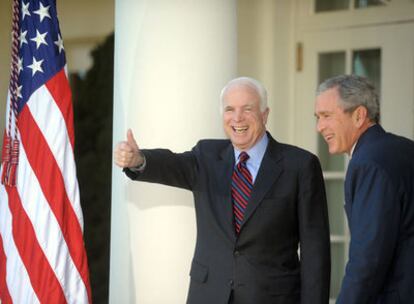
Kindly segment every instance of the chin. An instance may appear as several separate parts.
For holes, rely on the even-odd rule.
[[[333,150],[329,149],[329,153],[333,155],[335,154],[339,154],[343,153],[343,152],[336,149],[331,149]]]
[[[235,141],[233,141],[232,144],[239,150],[246,150],[248,149],[248,145],[247,143],[243,143]]]
[[[248,145],[237,143],[238,142],[234,142],[233,145],[239,150],[245,150],[247,146]]]
[[[332,147],[329,147],[328,150],[330,154],[339,154],[340,152],[334,147],[330,148]]]

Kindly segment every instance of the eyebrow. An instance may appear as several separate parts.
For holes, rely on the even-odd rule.
[[[317,117],[321,115],[333,113],[332,111],[319,111],[321,112],[316,112],[315,111],[314,116]]]

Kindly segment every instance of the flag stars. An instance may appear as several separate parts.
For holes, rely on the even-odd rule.
[[[49,12],[50,5],[46,7],[45,8],[41,2],[40,1],[40,6],[39,10],[34,11],[35,14],[39,15],[40,19],[40,22],[42,22],[45,17],[47,17],[51,19]]]
[[[18,58],[17,65],[18,74],[20,74],[20,73],[23,69],[23,58]]]
[[[22,85],[21,85],[17,87],[15,92],[15,96],[17,96],[17,98],[22,98],[22,93],[21,95],[22,89]]]
[[[44,44],[47,45],[48,45],[45,39],[47,32],[41,34],[36,28],[36,37],[35,37],[29,40],[36,42],[36,49],[39,49],[40,45]]]
[[[59,33],[58,36],[58,40],[53,43],[58,47],[59,53],[60,54],[63,49],[64,51],[63,41]]]
[[[20,48],[24,43],[28,44],[26,37],[27,33],[27,30],[23,32],[21,30],[19,39],[20,41]]]
[[[32,69],[32,77],[34,76],[36,72],[40,72],[42,73],[44,72],[41,66],[44,60],[44,59],[37,61],[35,57],[33,57],[33,63],[27,67],[31,69]]]
[[[31,16],[29,9],[29,7],[30,3],[26,3],[26,5],[23,1],[22,4],[22,20],[24,20],[25,16]]]

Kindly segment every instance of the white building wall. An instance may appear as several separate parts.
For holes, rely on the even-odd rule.
[[[238,63],[238,73],[256,78],[264,84],[268,91],[268,99],[270,110],[268,125],[268,129],[276,139],[285,142],[292,142],[293,136],[291,129],[293,105],[293,75],[295,60],[295,51],[293,47],[294,35],[294,1],[278,0],[238,0],[238,52],[239,56]]]

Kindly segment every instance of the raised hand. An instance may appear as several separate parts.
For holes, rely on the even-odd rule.
[[[127,134],[127,140],[119,142],[116,146],[114,150],[114,161],[117,166],[124,168],[130,168],[137,167],[143,163],[144,159],[142,154],[134,137],[131,129],[128,129]]]

